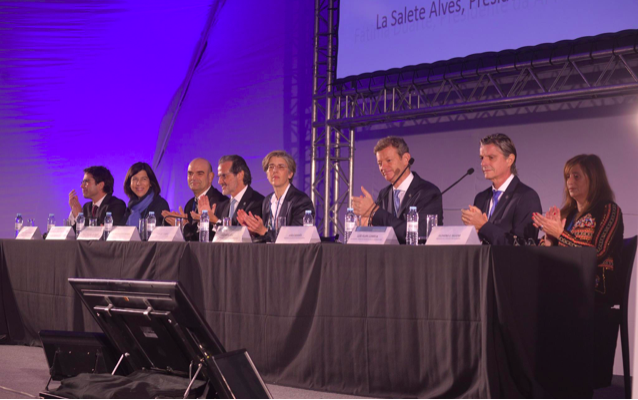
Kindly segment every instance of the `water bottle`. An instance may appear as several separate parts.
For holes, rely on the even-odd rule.
[[[15,221],[15,225],[16,237],[17,237],[19,233],[23,226],[23,218],[21,214],[22,213],[17,213],[17,216]]]
[[[111,212],[107,212],[104,221],[104,240],[106,240],[110,234],[113,229],[113,219],[112,214]]]
[[[314,226],[314,219],[312,215],[312,210],[306,210],[303,219],[303,226]]]
[[[82,212],[80,212],[76,218],[76,237],[80,235],[81,231],[85,228],[85,218]]]
[[[210,221],[209,217],[208,212],[207,210],[203,210],[200,218],[199,229],[199,241],[202,242],[209,242],[209,231]]]
[[[47,232],[50,232],[52,228],[56,226],[54,214],[50,213],[48,218],[47,221]]]
[[[411,206],[407,215],[406,240],[406,245],[418,245],[418,225],[419,217],[417,211],[417,207]]]
[[[146,236],[147,240],[150,239],[151,234],[154,229],[155,229],[156,225],[156,219],[155,215],[153,211],[149,211],[149,212],[146,218],[146,226],[147,234]]]
[[[356,216],[355,216],[353,208],[347,208],[347,211],[345,217],[345,222],[344,227],[345,225],[344,243],[347,243],[352,233],[355,229],[356,225]]]

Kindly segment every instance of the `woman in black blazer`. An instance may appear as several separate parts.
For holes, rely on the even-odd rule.
[[[124,191],[130,200],[124,217],[127,226],[138,226],[139,220],[145,218],[151,210],[155,213],[157,227],[163,225],[162,211],[170,209],[166,200],[160,196],[161,189],[156,177],[151,167],[147,163],[139,162],[132,165],[128,171],[125,180],[124,187]]]

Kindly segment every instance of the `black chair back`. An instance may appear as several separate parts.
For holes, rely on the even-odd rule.
[[[631,390],[630,357],[628,333],[628,307],[630,287],[634,261],[638,244],[638,235],[633,237],[624,239],[621,254],[620,268],[618,272],[621,280],[622,297],[620,306],[621,318],[620,328],[623,363],[624,380],[625,398],[631,398]]]
[[[627,309],[628,305],[630,286],[634,262],[638,244],[638,236],[632,236],[634,237],[624,239],[621,254],[621,272],[623,272],[622,288],[623,292],[623,296],[621,302],[621,308]]]

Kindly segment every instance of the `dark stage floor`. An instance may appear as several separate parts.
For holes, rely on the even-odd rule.
[[[42,348],[35,347],[0,345],[0,398],[35,398],[46,385],[49,376],[47,363]],[[268,386],[274,398],[292,398],[303,399],[316,398],[320,399],[361,398],[334,393],[305,390],[274,385]],[[622,376],[615,376],[611,387],[596,391],[594,398],[609,399],[623,397]]]

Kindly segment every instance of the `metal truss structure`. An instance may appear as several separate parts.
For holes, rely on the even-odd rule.
[[[335,71],[338,9],[334,1],[317,1],[315,35],[315,79],[312,122],[313,142],[312,175],[313,201],[323,223],[323,235],[328,236],[342,231],[342,224],[338,217],[340,209],[350,202],[352,195],[354,153],[354,129],[361,126],[442,116],[625,95],[638,94],[638,30],[568,42],[561,45],[546,45],[514,51],[465,58],[461,60],[404,68],[335,81]],[[347,164],[346,174],[341,164]]]
[[[317,225],[323,236],[330,236],[337,233],[339,207],[349,195],[340,195],[340,181],[352,182],[354,151],[352,137],[345,139],[339,130],[328,125],[328,121],[332,119],[333,101],[331,94],[334,89],[336,66],[338,19],[338,0],[315,0],[315,18],[312,115],[311,136],[312,147],[311,154],[311,199],[315,207]],[[349,162],[348,178],[344,175],[341,166],[342,161]]]

